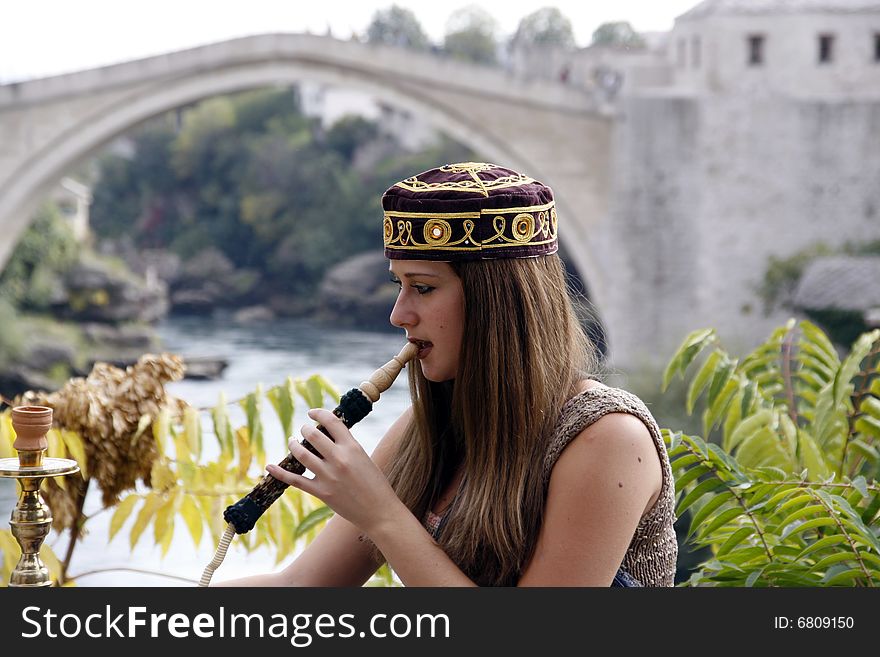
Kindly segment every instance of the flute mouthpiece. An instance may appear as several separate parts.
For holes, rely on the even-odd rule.
[[[406,363],[414,358],[418,352],[418,345],[408,342],[398,354],[390,361],[375,371],[368,380],[360,384],[359,388],[367,397],[372,404],[378,400],[381,393],[388,389],[397,377]]]

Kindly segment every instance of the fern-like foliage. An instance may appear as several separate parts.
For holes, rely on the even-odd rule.
[[[691,332],[671,360],[664,375],[664,390],[676,373],[689,380],[686,403],[689,414],[704,397],[703,428],[706,439],[663,429],[676,482],[678,517],[690,510],[691,520],[686,542],[711,549],[713,557],[698,566],[687,584],[721,586],[880,586],[880,485],[877,481],[880,453],[880,329],[862,335],[842,360],[824,332],[810,322],[791,320],[742,360],[731,357],[721,346],[714,329]]]

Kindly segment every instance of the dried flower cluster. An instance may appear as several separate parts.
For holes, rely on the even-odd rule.
[[[181,412],[184,403],[167,395],[164,386],[169,382],[182,379],[184,366],[180,357],[170,354],[146,355],[124,370],[105,363],[97,363],[86,378],[72,378],[58,391],[50,394],[28,391],[14,403],[44,405],[53,408],[54,425],[79,433],[84,443],[90,479],[95,479],[102,492],[104,506],[114,505],[124,491],[134,488],[138,479],[149,485],[152,465],[158,453],[150,426],[136,437],[141,416],[155,418],[163,406],[170,406],[174,414]],[[75,492],[52,485],[47,492],[47,501],[52,509],[56,528],[69,527],[76,513]]]

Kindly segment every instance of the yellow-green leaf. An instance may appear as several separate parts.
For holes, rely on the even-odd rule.
[[[203,521],[201,512],[197,504],[190,495],[184,495],[181,500],[179,512],[185,523],[193,540],[195,546],[197,549],[200,543],[203,531]]]
[[[174,517],[176,513],[177,501],[177,495],[169,495],[167,499],[160,505],[156,512],[154,524],[154,538],[156,543],[161,546],[161,551],[163,556],[167,553],[173,536],[174,524]]]
[[[135,494],[131,494],[122,500],[116,507],[113,513],[109,527],[109,536],[108,541],[113,539],[115,535],[121,528],[130,515],[140,497]]]
[[[201,454],[202,444],[201,418],[198,410],[188,405],[184,412],[184,433],[190,452],[197,460]]]
[[[83,478],[88,478],[88,464],[84,444],[79,434],[73,431],[62,429],[60,435],[65,445],[67,450],[71,456],[77,463],[80,469]]]
[[[235,436],[239,453],[238,477],[241,479],[246,477],[252,460],[252,453],[249,433],[247,427],[239,427],[235,432]]]
[[[170,433],[170,415],[167,407],[162,407],[153,422],[153,435],[157,444],[157,448],[160,454],[167,454],[168,437]]]
[[[139,512],[130,533],[130,547],[134,549],[143,532],[153,518],[155,513],[163,499],[156,493],[152,492],[146,496],[144,503]]]

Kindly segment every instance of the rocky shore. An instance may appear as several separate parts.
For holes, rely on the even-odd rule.
[[[0,394],[9,399],[27,390],[56,390],[68,377],[87,375],[96,361],[124,366],[134,363],[143,354],[163,350],[154,326],[169,314],[213,314],[220,311],[236,324],[256,325],[281,317],[299,317],[307,315],[331,325],[362,327],[377,330],[390,328],[388,317],[396,296],[396,287],[388,281],[387,262],[380,251],[360,254],[329,269],[313,297],[308,299],[254,294],[260,276],[255,271],[236,269],[226,257],[214,250],[207,250],[185,263],[176,255],[160,250],[90,254],[81,258],[53,291],[51,317],[22,315],[19,319],[24,335],[22,352],[0,369]],[[226,354],[195,358],[180,354],[186,363],[186,378],[209,379],[221,377],[226,367]]]

